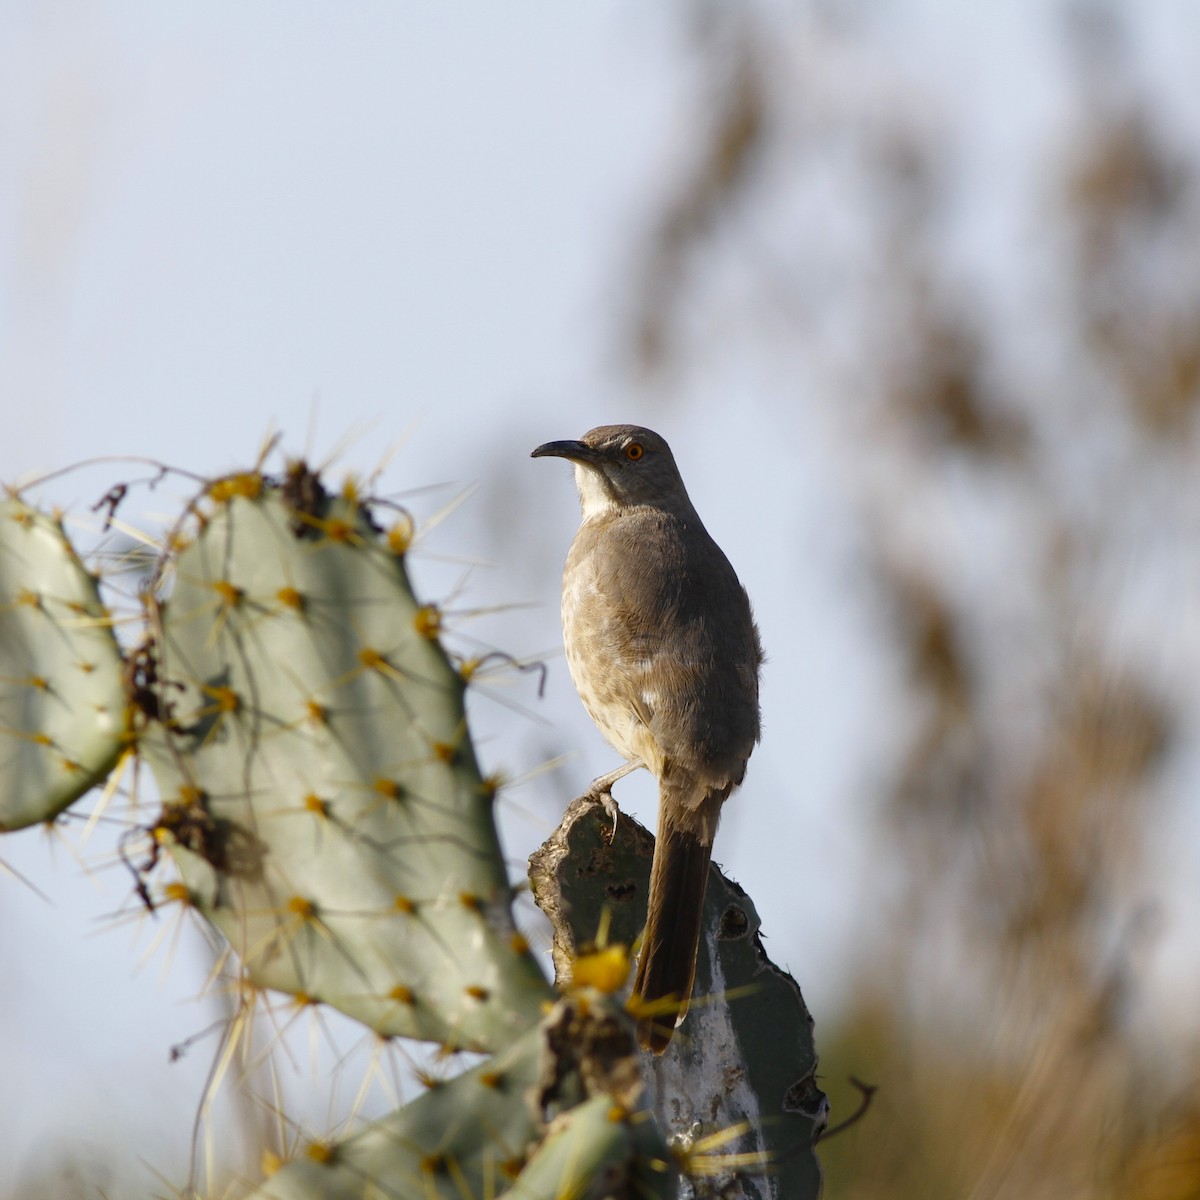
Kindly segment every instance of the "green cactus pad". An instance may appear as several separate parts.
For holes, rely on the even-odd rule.
[[[507,1196],[517,1200],[583,1200],[620,1195],[652,1198],[673,1196],[678,1175],[650,1114],[634,1111],[609,1094],[591,1092],[599,1080],[623,1080],[621,1042],[633,1053],[632,1023],[600,996],[576,1008],[563,1001],[540,1026],[527,1031],[504,1052],[341,1141],[311,1143],[253,1193],[252,1200],[361,1200],[363,1196],[445,1198]],[[582,1100],[544,1125],[547,1112],[566,1093],[578,1092]],[[592,1036],[564,1044],[558,1036],[566,1028],[587,1030]],[[637,1098],[618,1086],[626,1101]]]
[[[485,1064],[436,1087],[404,1107],[341,1141],[311,1143],[281,1167],[253,1194],[251,1200],[359,1200],[366,1196],[445,1198],[500,1196],[521,1173],[529,1147],[537,1142],[539,1121],[530,1099],[541,1068],[542,1032],[535,1027]]]
[[[604,1095],[591,1098],[565,1113],[552,1125],[544,1141],[505,1197],[509,1200],[604,1200],[611,1197],[628,1197],[647,1200],[674,1198],[677,1194],[678,1173],[655,1124],[645,1112],[630,1114]]]
[[[220,486],[196,536],[173,560],[173,589],[162,613],[157,649],[163,726],[144,743],[165,804],[155,835],[172,849],[195,907],[226,934],[253,983],[330,1004],[381,1033],[433,1040],[455,1049],[491,1050],[536,1022],[550,989],[513,922],[509,886],[493,816],[493,789],[480,776],[464,718],[464,683],[437,639],[437,612],[414,599],[403,562],[404,531],[388,538],[360,505],[316,491],[301,510],[254,475]]]
[[[49,820],[101,781],[115,765],[125,744],[126,704],[122,681],[123,661],[94,578],[83,566],[58,521],[11,497],[0,502],[0,766],[5,782],[0,791],[0,832]]]
[[[748,895],[713,866],[710,871],[693,998],[686,1017],[663,1056],[645,1055],[644,1074],[654,1093],[653,1106],[663,1130],[675,1136],[682,1150],[745,1124],[745,1132],[724,1147],[727,1156],[750,1155],[723,1170],[721,1153],[701,1154],[707,1179],[693,1184],[694,1195],[734,1195],[750,1200],[784,1197],[815,1200],[821,1191],[821,1173],[813,1145],[827,1120],[827,1103],[816,1082],[817,1061],[810,1018],[795,980],[768,959],[758,935],[760,920]],[[570,805],[558,829],[531,860],[530,876],[535,898],[554,926],[554,957],[560,983],[567,983],[576,950],[594,937],[606,912],[608,943],[633,944],[645,923],[648,881],[655,840],[650,833],[622,813],[613,837],[611,819],[598,802],[584,797]]]

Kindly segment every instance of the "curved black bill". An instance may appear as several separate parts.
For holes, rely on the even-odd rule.
[[[594,461],[596,454],[594,450],[584,442],[576,440],[562,440],[544,443],[531,451],[531,457],[546,457],[551,456],[580,461]]]

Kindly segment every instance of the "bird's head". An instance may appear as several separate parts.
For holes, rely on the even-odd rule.
[[[610,510],[639,506],[647,506],[675,512],[691,513],[692,507],[669,446],[661,436],[646,428],[630,425],[614,425],[594,428],[580,439],[548,442],[532,450],[532,457],[554,456],[567,459],[574,464],[584,520]]]

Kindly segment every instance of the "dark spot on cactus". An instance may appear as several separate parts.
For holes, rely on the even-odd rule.
[[[722,912],[718,928],[718,937],[722,940],[734,940],[745,936],[749,928],[749,923],[747,915],[744,909],[737,905],[730,905]]]
[[[292,514],[288,527],[297,538],[318,536],[317,523],[327,509],[328,496],[318,474],[310,469],[303,459],[288,461],[281,490],[284,504]]]
[[[529,1099],[538,1113],[545,1120],[579,1103],[581,1084],[586,1096],[608,1095],[612,1102],[626,1108],[634,1108],[643,1089],[632,1025],[618,1012],[578,997],[561,999],[554,1007],[542,1026],[545,1042],[541,1074]]]
[[[167,687],[177,690],[183,690],[183,684],[176,682],[164,683],[159,677],[157,646],[152,638],[147,638],[129,654],[122,675],[122,681],[127,701],[132,711],[148,719],[171,725],[172,719],[171,706],[164,693]]]
[[[610,882],[605,887],[605,894],[611,900],[617,903],[626,903],[634,899],[637,895],[639,890],[637,884],[631,880],[627,880],[620,882]]]
[[[157,822],[148,829],[154,841],[153,861],[143,868],[143,874],[157,864],[157,849],[168,840],[201,857],[221,873],[229,869],[228,853],[233,823],[210,814],[208,794],[197,788],[181,789],[181,800],[164,804]]]
[[[794,1112],[809,1117],[815,1121],[819,1121],[824,1117],[827,1121],[828,1103],[826,1095],[817,1085],[812,1076],[807,1076],[791,1084],[783,1096],[782,1109],[786,1112]]]
[[[211,814],[208,810],[208,796],[196,788],[197,801],[164,805],[159,821],[150,829],[156,846],[170,841],[201,857],[220,873],[254,882],[261,878],[263,861],[269,849],[266,843],[247,828],[231,820]]]
[[[178,801],[165,803],[157,821],[153,825],[137,828],[128,832],[150,836],[150,850],[144,862],[132,863],[126,858],[123,837],[119,855],[134,875],[136,892],[149,910],[155,909],[147,884],[147,877],[156,868],[163,846],[176,845],[204,859],[219,873],[252,880],[261,877],[263,859],[267,851],[267,845],[244,827],[210,813],[208,794],[196,787],[183,786]],[[168,886],[165,896],[166,901],[194,902],[191,892],[185,888],[182,895]]]

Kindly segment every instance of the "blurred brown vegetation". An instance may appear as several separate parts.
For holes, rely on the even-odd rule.
[[[1170,804],[1195,802],[1164,785],[1166,763],[1196,739],[1184,689],[1172,686],[1170,646],[1196,617],[1196,597],[1157,613],[1139,575],[1166,568],[1193,582],[1200,460],[1200,138],[1183,139],[1156,102],[1115,8],[1056,6],[1055,33],[1069,105],[1011,194],[1027,205],[1026,257],[1010,266],[1034,312],[995,293],[1004,278],[965,268],[949,251],[964,135],[890,79],[879,85],[849,5],[809,10],[705,6],[689,11],[705,92],[689,171],[663,200],[636,282],[626,346],[642,371],[685,372],[701,327],[713,331],[717,262],[740,263],[743,292],[761,310],[728,335],[776,362],[814,353],[817,307],[802,301],[822,230],[804,226],[803,178],[831,160],[854,164],[837,175],[865,230],[858,278],[822,302],[851,332],[831,377],[842,390],[777,413],[779,432],[835,418],[882,624],[906,675],[901,711],[878,716],[909,731],[878,806],[878,839],[897,882],[846,1012],[816,1015],[824,1078],[838,1121],[858,1104],[850,1074],[879,1086],[867,1117],[823,1149],[830,1198],[1200,1198],[1200,1056],[1195,1038],[1154,1026],[1145,965],[1160,929],[1153,833]],[[845,64],[862,68],[860,87],[830,85]],[[1172,114],[1194,132],[1200,110]],[[1022,63],[1012,63],[1012,87],[1022,88]]]

